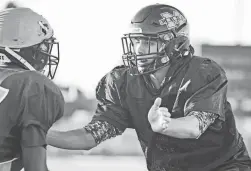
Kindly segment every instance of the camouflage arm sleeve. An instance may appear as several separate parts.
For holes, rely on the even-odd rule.
[[[200,111],[193,111],[189,113],[189,116],[194,116],[198,119],[199,123],[199,127],[200,133],[198,137],[196,138],[199,138],[206,130],[215,120],[216,119],[218,118],[218,115],[213,113],[206,112]]]
[[[102,142],[106,140],[117,136],[122,134],[124,131],[125,130],[121,130],[115,127],[111,124],[105,121],[91,121],[88,125],[84,127],[88,133],[91,133],[95,140],[96,144],[100,144]]]

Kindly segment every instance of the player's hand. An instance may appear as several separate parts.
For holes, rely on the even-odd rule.
[[[162,98],[156,98],[155,102],[154,103],[150,109],[148,113],[148,120],[150,124],[153,131],[161,133],[163,131],[168,128],[168,126],[171,121],[170,115],[171,116],[166,107],[160,107]]]

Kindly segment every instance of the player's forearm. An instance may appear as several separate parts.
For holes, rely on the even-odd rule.
[[[199,128],[199,124],[198,119],[193,116],[186,116],[188,117],[183,117],[179,118],[171,119],[171,121],[168,125],[167,129],[163,130],[165,131],[159,132],[159,133],[173,137],[182,139],[189,138],[196,138],[198,137],[200,133]]]
[[[81,129],[79,129],[62,132],[60,131],[49,130],[47,136],[47,141],[48,145],[50,145],[59,148],[71,150],[88,150],[96,146],[95,140],[91,134],[86,132],[87,131],[83,128]]]

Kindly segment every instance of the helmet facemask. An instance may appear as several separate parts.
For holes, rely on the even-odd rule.
[[[185,36],[181,37],[176,37],[176,35],[169,31],[168,31],[156,34],[134,33],[125,34],[122,38],[123,53],[122,58],[124,65],[130,68],[130,74],[133,75],[139,75],[151,73],[164,67],[168,65],[173,58],[181,56],[181,50],[185,44],[187,44],[188,39]],[[141,40],[148,41],[148,50],[146,50],[146,53],[136,53],[135,41],[139,41]],[[151,60],[152,58],[152,62],[145,66],[138,66],[138,63],[144,60]],[[151,43],[155,43],[157,45],[155,49],[151,49]],[[177,46],[177,42],[178,44],[180,46]]]
[[[52,79],[54,78],[59,62],[59,56],[60,58],[59,49],[59,43],[55,41],[54,37],[51,38],[46,40],[45,40],[39,44],[24,48],[19,49],[15,49],[5,48],[6,53],[5,53],[9,59],[10,59],[12,64],[16,64],[21,67],[25,69],[31,70],[35,70],[40,72],[49,78]]]
[[[42,70],[41,71],[42,73],[48,77],[48,78],[53,79],[56,73],[60,58],[59,47],[59,43],[55,41],[55,38],[53,38],[48,41],[45,42],[47,43],[49,48],[48,51],[39,50],[40,55],[47,56],[48,59],[46,64]]]

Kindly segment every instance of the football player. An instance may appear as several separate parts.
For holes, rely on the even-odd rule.
[[[53,36],[53,30],[47,20],[40,15],[28,8],[11,8],[0,11],[0,171],[20,171],[23,167],[25,171],[47,171],[46,158],[46,136],[47,132],[54,122],[58,120],[63,115],[64,105],[64,100],[60,90],[51,80],[54,78],[59,61],[59,44]],[[57,50],[56,55],[52,55],[52,48]]]
[[[101,79],[96,89],[96,97],[99,102],[94,116],[91,122],[83,128],[64,132],[50,130],[48,134],[48,144],[61,148],[88,150],[108,139],[122,134],[126,128],[135,129],[146,159],[148,171],[220,171],[227,170],[250,171],[251,162],[241,135],[237,130],[231,106],[227,99],[227,89],[228,81],[224,70],[213,60],[194,55],[194,49],[190,44],[189,37],[188,22],[183,13],[174,7],[163,4],[153,4],[140,9],[131,21],[131,31],[122,37],[123,53],[122,59],[125,65],[114,68]]]

